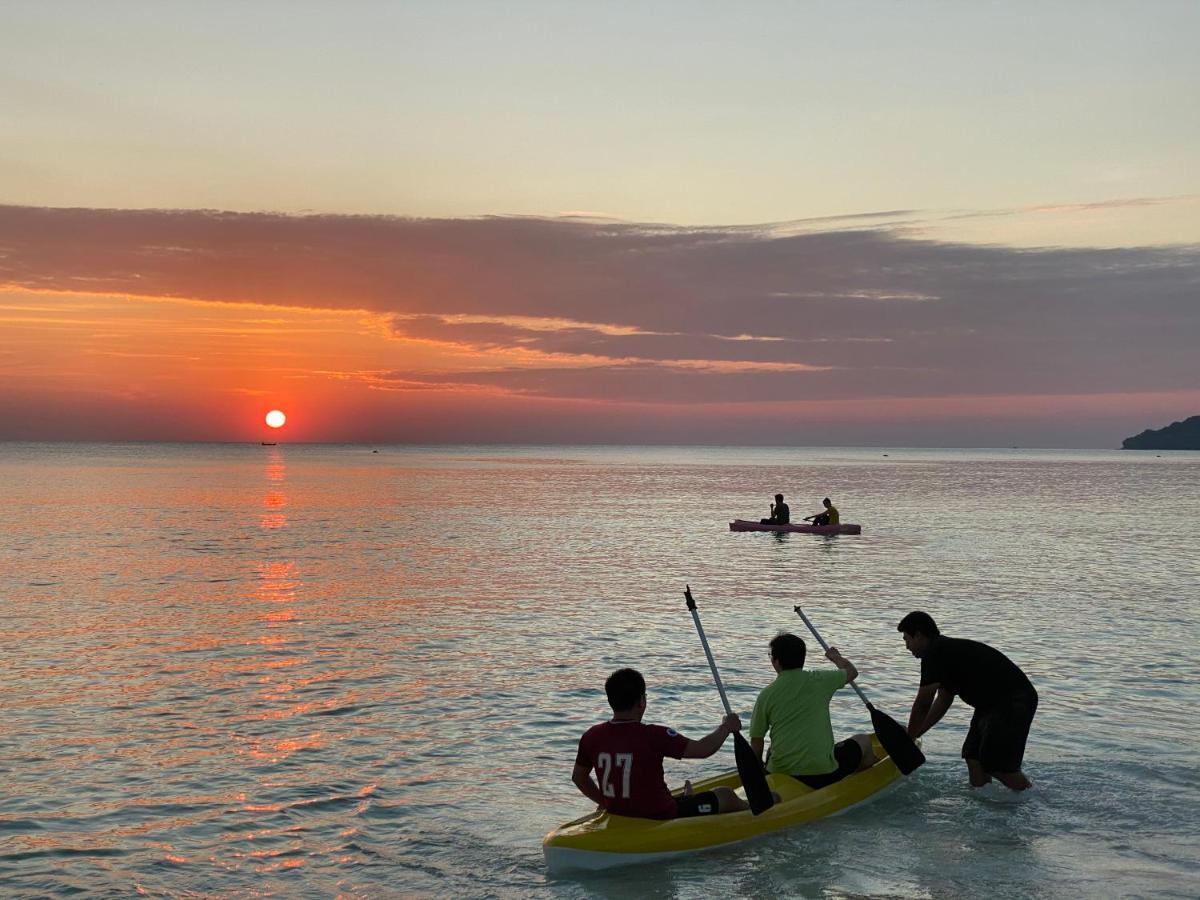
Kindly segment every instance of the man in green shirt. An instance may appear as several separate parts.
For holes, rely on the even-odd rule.
[[[790,774],[814,789],[823,788],[874,764],[876,759],[868,734],[859,734],[835,745],[829,711],[829,704],[833,694],[858,676],[857,668],[832,646],[825,655],[837,668],[833,671],[805,671],[806,644],[795,634],[781,633],[770,642],[771,662],[778,676],[760,694],[754,707],[750,729],[751,745],[762,759],[765,737],[770,734],[771,750],[767,767],[770,772]]]

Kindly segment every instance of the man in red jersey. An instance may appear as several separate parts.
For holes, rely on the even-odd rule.
[[[573,782],[583,794],[610,813],[626,816],[660,819],[717,814],[747,809],[749,805],[731,789],[723,787],[675,798],[664,783],[663,758],[709,758],[721,747],[728,735],[742,728],[737,715],[726,715],[716,730],[700,740],[692,740],[664,726],[642,724],[646,707],[646,686],[642,675],[634,669],[624,668],[612,673],[605,683],[605,691],[614,715],[610,721],[593,726],[581,738],[572,777]],[[590,776],[594,769],[599,783]]]

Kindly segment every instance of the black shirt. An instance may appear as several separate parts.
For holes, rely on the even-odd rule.
[[[782,502],[773,505],[772,512],[772,517],[775,522],[779,524],[790,524],[790,510],[788,504]]]
[[[981,642],[940,636],[933,640],[921,661],[921,685],[937,684],[960,697],[967,704],[979,709],[991,708],[1016,696],[1037,694],[1023,671],[999,651]]]

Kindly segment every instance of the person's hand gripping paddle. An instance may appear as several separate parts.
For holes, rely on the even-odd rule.
[[[851,681],[852,687],[866,706],[870,714],[874,731],[881,744],[902,774],[908,775],[925,762],[925,757],[921,750],[903,727],[893,719],[873,706],[859,687]],[[812,623],[803,612],[800,606],[796,605],[793,609],[800,617],[824,650],[828,651],[829,647]]]
[[[762,765],[757,755],[740,732],[733,732],[736,766],[752,813],[757,816],[771,807],[774,802]],[[691,613],[711,670],[714,681],[727,714],[732,715],[732,711],[699,617],[698,610],[688,585],[685,590],[687,606]]]

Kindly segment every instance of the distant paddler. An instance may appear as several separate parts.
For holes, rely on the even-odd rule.
[[[759,520],[761,524],[785,525],[790,524],[790,508],[784,501],[784,497],[781,493],[774,496],[775,501],[770,507],[770,517]]]
[[[1038,694],[1025,673],[1002,653],[985,643],[943,636],[930,614],[915,610],[904,617],[897,626],[910,653],[921,660],[921,682],[909,717],[908,732],[915,740],[939,722],[957,695],[975,710],[961,754],[967,766],[971,787],[983,787],[994,778],[1016,792],[1032,786],[1021,769],[1028,733],[1037,708]]]
[[[837,508],[833,505],[829,497],[825,497],[822,502],[824,507],[824,511],[805,517],[803,521],[809,521],[815,526],[824,526],[831,525],[836,526],[840,524],[840,513]]]

